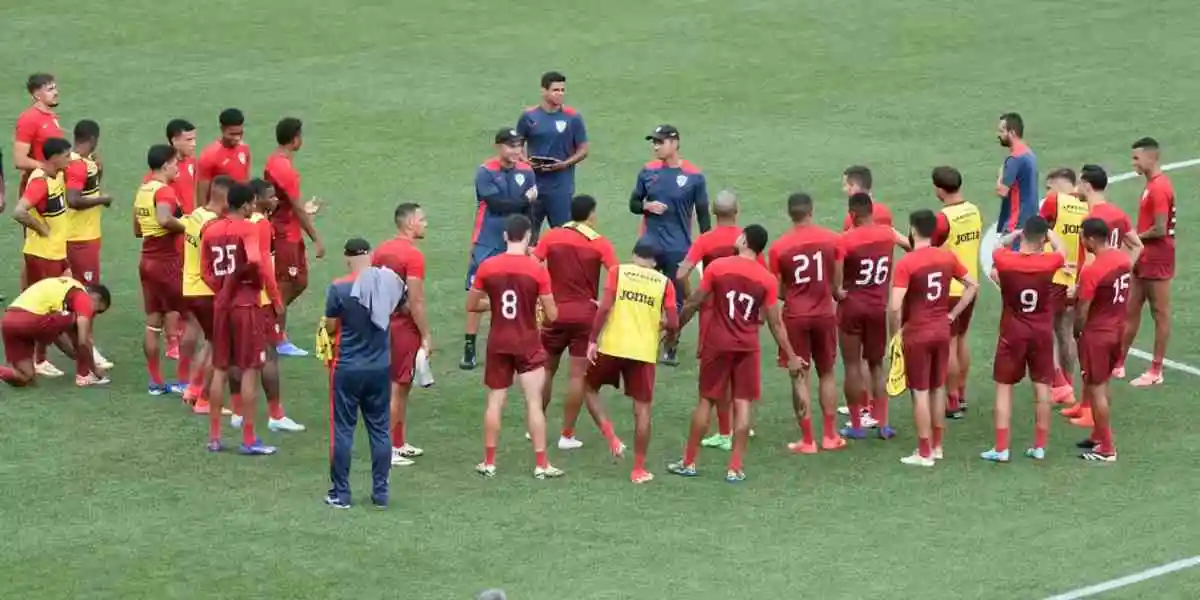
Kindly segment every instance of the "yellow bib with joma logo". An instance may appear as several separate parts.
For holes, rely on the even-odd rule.
[[[1054,229],[1064,245],[1062,249],[1066,256],[1066,265],[1073,268],[1064,267],[1055,273],[1053,283],[1070,287],[1075,285],[1077,275],[1073,267],[1077,264],[1080,244],[1081,225],[1089,210],[1086,202],[1072,195],[1059,193],[1057,197],[1057,206]],[[1052,251],[1049,242],[1046,247],[1047,251]]]
[[[40,280],[29,287],[10,303],[10,308],[17,308],[41,316],[65,312],[66,296],[73,289],[85,289],[81,283],[74,279],[66,277],[58,277]]]
[[[599,338],[598,347],[599,352],[609,356],[653,363],[657,361],[663,305],[669,278],[653,269],[627,264],[619,266],[617,273],[617,286],[614,303]]]
[[[973,279],[978,280],[979,261],[983,224],[981,213],[975,205],[969,202],[963,202],[947,206],[942,209],[949,225],[949,233],[944,247],[954,253],[967,269],[969,274]],[[962,296],[964,286],[956,280],[952,280],[950,286],[950,297]]]
[[[60,171],[56,176],[50,176],[40,169],[35,169],[30,176],[30,180],[42,179],[46,182],[48,195],[45,211],[33,209],[29,212],[34,219],[42,221],[49,230],[49,236],[44,237],[29,229],[25,229],[24,254],[50,260],[62,260],[66,258],[66,243],[69,232],[69,221],[66,197],[65,174]]]

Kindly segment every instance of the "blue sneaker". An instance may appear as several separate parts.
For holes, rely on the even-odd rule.
[[[993,448],[980,454],[981,459],[994,462],[1007,463],[1010,459],[1010,450],[998,451]]]
[[[280,356],[297,357],[304,357],[309,355],[309,353],[293,344],[290,340],[277,344],[276,351]]]
[[[351,508],[351,504],[338,498],[331,494],[325,497],[324,502],[329,506],[338,509],[347,509]]]
[[[684,464],[682,459],[679,461],[668,465],[667,470],[674,474],[685,477],[694,477],[698,474],[694,464]]]
[[[241,445],[238,452],[243,455],[274,455],[277,451],[276,447],[264,445],[261,440],[257,439],[252,445]]]
[[[727,483],[739,483],[745,480],[745,475],[743,471],[739,470],[728,470],[725,479]]]
[[[164,384],[164,388],[168,394],[182,395],[188,388],[188,384],[181,382],[172,382]]]
[[[1044,448],[1028,448],[1025,452],[1025,456],[1035,460],[1044,460],[1046,454]]]
[[[852,439],[861,440],[867,437],[866,433],[863,428],[844,427],[838,431],[842,437]]]
[[[149,383],[147,389],[148,394],[152,396],[161,396],[170,393],[168,385],[164,384],[160,385],[152,383]]]
[[[889,440],[896,436],[896,430],[890,426],[884,426],[876,430],[879,438],[883,440]]]
[[[206,448],[208,452],[216,453],[222,451],[223,447],[220,440],[210,440],[207,445]]]

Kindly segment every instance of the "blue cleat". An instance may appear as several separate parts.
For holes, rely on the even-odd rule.
[[[743,471],[739,470],[728,470],[725,479],[727,483],[739,483],[745,480],[745,475]]]
[[[684,464],[682,460],[668,465],[667,468],[670,473],[685,477],[694,477],[698,474],[694,464]]]
[[[216,453],[222,451],[223,447],[220,440],[210,440],[207,445],[206,448],[208,452]]]
[[[863,428],[844,427],[838,431],[842,437],[852,439],[861,440],[867,437],[866,433]]]
[[[152,383],[149,383],[147,389],[148,394],[152,396],[159,396],[166,395],[170,393],[168,385],[164,384],[160,385]]]
[[[254,443],[250,445],[241,445],[239,449],[239,454],[250,456],[261,456],[274,455],[277,451],[276,447],[264,445],[260,440],[256,439]]]
[[[1010,458],[1010,450],[998,451],[993,448],[980,454],[981,459],[994,462],[1005,463],[1009,462]]]
[[[173,382],[164,384],[164,388],[168,394],[182,395],[188,388],[188,384],[180,382]]]
[[[1028,448],[1025,452],[1025,456],[1032,459],[1037,460],[1045,460],[1045,448]]]
[[[290,340],[277,344],[276,351],[280,356],[297,357],[304,357],[309,355],[309,353],[293,344]]]
[[[896,436],[896,430],[890,426],[884,426],[876,430],[878,435],[879,439],[885,440],[889,440]]]

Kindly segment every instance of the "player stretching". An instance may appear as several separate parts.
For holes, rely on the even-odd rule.
[[[208,383],[211,377],[211,344],[213,337],[214,302],[212,289],[204,281],[201,260],[201,240],[204,229],[209,223],[224,215],[228,208],[227,196],[232,180],[225,176],[217,176],[212,181],[206,204],[195,208],[191,213],[182,219],[185,227],[182,267],[182,296],[184,312],[188,317],[188,328],[181,342],[181,356],[190,356],[194,367],[190,375],[188,388],[184,393],[183,401],[191,405],[194,414],[209,414]]]
[[[533,252],[534,257],[545,262],[559,316],[541,330],[541,342],[548,354],[546,385],[543,389],[543,409],[548,408],[552,397],[553,380],[564,352],[569,353],[569,380],[563,413],[563,425],[557,447],[562,450],[577,449],[583,444],[573,437],[577,419],[585,399],[584,378],[588,369],[587,346],[596,319],[597,303],[602,268],[612,274],[619,264],[612,243],[595,231],[597,202],[592,196],[580,195],[570,200],[570,220],[560,228],[548,231]],[[616,438],[610,422],[595,402],[589,402],[589,410],[610,445]]]
[[[577,110],[564,104],[566,77],[560,73],[551,71],[541,76],[541,103],[525,110],[514,128],[524,138],[528,157],[537,176],[541,201],[533,206],[534,239],[536,243],[543,221],[548,219],[550,227],[559,227],[570,219],[570,209],[575,187],[575,166],[588,157],[587,133],[582,117]]]
[[[918,439],[918,450],[900,461],[908,465],[930,467],[943,456],[942,441],[945,425],[946,393],[945,387],[948,369],[952,325],[975,299],[978,286],[958,257],[948,250],[932,246],[932,238],[937,228],[937,216],[930,210],[919,210],[910,215],[910,235],[913,240],[913,251],[897,261],[887,316],[889,334],[900,332],[903,318],[902,344],[907,384],[912,393],[914,424]],[[952,308],[947,289],[952,279],[962,283],[962,295]]]
[[[937,213],[937,225],[933,244],[951,250],[966,268],[972,279],[977,279],[983,223],[980,211],[975,205],[965,200],[961,194],[962,176],[955,167],[941,166],[933,169],[931,177],[937,197],[943,204],[942,210]],[[970,366],[969,346],[966,339],[974,309],[973,301],[952,324],[949,369],[947,376],[948,401],[947,406],[947,418],[961,419],[967,410],[965,392]],[[956,305],[964,292],[957,280],[950,282],[950,305]]]
[[[71,153],[71,162],[67,167],[65,177],[69,230],[66,247],[68,264],[73,277],[87,284],[100,283],[101,218],[102,208],[111,206],[112,198],[99,190],[102,170],[96,151],[99,142],[100,130],[98,123],[91,120],[80,120],[74,128],[74,149]],[[94,360],[98,367],[106,370],[112,368],[113,364],[102,356],[93,345]]]
[[[842,258],[838,235],[813,223],[813,199],[806,193],[795,193],[788,198],[787,207],[794,228],[779,238],[770,248],[768,267],[779,278],[784,298],[783,319],[792,348],[798,357],[815,366],[818,379],[818,397],[823,414],[822,449],[835,450],[847,445],[836,429],[837,388],[833,369],[837,353],[837,324],[832,292],[835,266]],[[812,455],[818,451],[813,435],[809,379],[806,374],[792,380],[792,404],[803,439],[787,446],[792,452]],[[785,366],[785,355],[779,354],[780,366]]]
[[[261,254],[256,227],[248,220],[254,209],[254,192],[248,185],[233,183],[228,191],[228,212],[223,218],[210,222],[204,229],[201,240],[201,260],[204,280],[214,292],[214,319],[211,349],[213,370],[210,389],[209,440],[207,447],[210,452],[221,452],[221,409],[229,369],[240,370],[240,406],[234,406],[243,416],[241,453],[247,455],[268,455],[276,453],[276,448],[262,444],[255,434],[256,395],[260,382],[259,374],[265,360],[267,341],[263,335],[262,312],[259,303],[268,264]]]
[[[1054,280],[1066,261],[1061,240],[1051,231],[1047,222],[1039,216],[1027,220],[1024,229],[1003,237],[993,255],[993,268],[988,276],[999,285],[1004,303],[993,369],[993,378],[996,383],[996,398],[994,409],[995,444],[991,449],[982,453],[981,459],[998,462],[1008,462],[1013,389],[1028,373],[1035,392],[1035,435],[1033,445],[1026,450],[1025,455],[1036,460],[1044,459],[1051,418],[1051,386],[1055,371],[1053,321],[1055,317]],[[1019,251],[1010,250],[1011,242],[1020,237]],[[1048,238],[1053,251],[1049,253],[1044,252]]]
[[[1148,301],[1154,323],[1154,340],[1152,361],[1148,370],[1130,383],[1136,388],[1162,384],[1164,380],[1162,367],[1170,334],[1171,321],[1170,302],[1170,286],[1175,270],[1175,237],[1176,219],[1175,196],[1172,183],[1159,166],[1160,152],[1158,142],[1151,138],[1141,138],[1132,145],[1132,161],[1135,171],[1147,179],[1139,205],[1137,231],[1145,247],[1134,267],[1134,275],[1128,304],[1129,312],[1124,334],[1124,349],[1126,354],[1136,338],[1141,322],[1142,307]],[[1123,371],[1124,357],[1122,353],[1119,370]]]
[[[1092,436],[1079,444],[1084,450],[1080,458],[1092,461],[1115,462],[1117,458],[1111,427],[1108,392],[1108,382],[1124,350],[1122,337],[1128,310],[1127,306],[1131,291],[1132,267],[1137,261],[1140,249],[1134,250],[1132,257],[1111,247],[1111,231],[1102,219],[1090,218],[1083,222],[1082,238],[1087,250],[1095,254],[1095,259],[1080,272],[1075,332],[1079,340],[1079,351],[1085,395],[1091,399],[1094,424]]]
[[[475,275],[467,302],[467,310],[475,312],[490,310],[492,326],[488,339],[484,383],[487,389],[484,428],[485,458],[476,467],[477,472],[487,477],[496,475],[495,454],[507,392],[515,377],[522,390],[526,406],[526,426],[531,438],[536,460],[534,478],[541,479],[563,476],[564,472],[550,464],[546,451],[545,415],[542,406],[541,392],[545,382],[546,353],[540,343],[536,314],[538,302],[543,307],[547,324],[553,324],[558,315],[547,272],[527,254],[532,224],[526,216],[518,214],[505,219],[504,238],[508,247],[504,253],[485,260]]]
[[[110,304],[109,290],[100,284],[86,286],[69,277],[56,277],[42,280],[30,286],[14,299],[0,320],[0,335],[4,343],[7,366],[0,364],[0,380],[14,387],[22,387],[35,384],[37,373],[34,368],[34,355],[37,347],[53,343],[76,360],[76,385],[83,387],[108,384],[110,380],[92,364],[92,320],[98,315],[106,311]]]
[[[423,455],[425,451],[406,442],[406,410],[413,383],[418,352],[424,350],[427,356],[433,351],[431,331],[428,321],[424,286],[425,272],[425,258],[415,243],[424,239],[427,222],[423,209],[417,203],[402,203],[394,210],[395,237],[380,244],[372,255],[371,266],[386,267],[394,272],[407,286],[406,309],[393,314],[389,328],[390,342],[390,408],[391,466],[408,466],[414,464],[413,458]]]
[[[873,202],[868,194],[860,192],[849,197],[848,208],[855,226],[839,239],[841,260],[835,265],[833,285],[837,306],[838,334],[844,369],[844,392],[851,423],[839,431],[842,436],[853,439],[866,439],[863,418],[868,414],[867,404],[871,405],[870,415],[876,422],[880,439],[889,439],[895,435],[888,418],[888,399],[883,361],[888,345],[886,313],[887,309],[887,293],[895,247],[908,248],[908,243],[893,227],[872,222]]]
[[[700,399],[692,414],[690,431],[682,460],[668,466],[670,473],[689,477],[697,475],[695,464],[701,438],[708,430],[709,414],[713,405],[732,401],[734,422],[733,445],[725,480],[734,484],[746,479],[741,465],[748,437],[752,403],[759,399],[761,392],[761,368],[759,335],[763,314],[793,377],[799,376],[804,363],[794,352],[781,318],[777,279],[756,259],[767,247],[768,233],[761,225],[749,225],[736,242],[738,255],[715,260],[706,272],[699,289],[686,301],[680,327],[684,326],[711,297],[715,303],[711,319],[699,342],[701,350],[699,387]]]
[[[478,203],[466,280],[466,290],[470,291],[480,265],[487,259],[504,253],[507,246],[505,231],[508,217],[519,214],[529,216],[532,204],[538,199],[538,191],[534,174],[530,166],[522,161],[524,139],[516,129],[501,129],[494,137],[496,156],[486,161],[475,172],[475,194]],[[460,362],[460,369],[471,370],[476,367],[476,341],[481,318],[481,313],[468,311],[466,318],[463,353]]]
[[[1073,169],[1063,168],[1052,171],[1047,177],[1048,194],[1042,201],[1040,216],[1046,220],[1061,241],[1060,249],[1066,257],[1066,264],[1055,275],[1051,291],[1050,307],[1054,314],[1056,368],[1052,388],[1052,401],[1057,404],[1074,404],[1073,380],[1077,369],[1076,345],[1073,333],[1074,321],[1074,297],[1078,272],[1077,268],[1080,252],[1080,226],[1088,211],[1087,203],[1076,195],[1077,177]]]
[[[645,458],[651,435],[651,413],[661,329],[665,318],[667,337],[673,336],[678,326],[678,315],[675,310],[674,286],[669,277],[655,271],[656,261],[661,251],[654,242],[642,238],[634,247],[634,256],[631,263],[608,269],[604,295],[596,314],[587,349],[587,357],[591,364],[586,376],[586,394],[593,399],[602,385],[622,386],[626,396],[633,400],[635,426],[634,463],[630,478],[634,484],[650,482],[654,475],[645,469]],[[624,447],[613,435],[610,439],[610,451],[619,456]]]

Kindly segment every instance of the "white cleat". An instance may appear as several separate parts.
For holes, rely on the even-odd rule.
[[[281,432],[302,432],[306,430],[305,426],[296,422],[289,417],[286,416],[280,419],[269,419],[268,424],[268,429],[272,431]]]
[[[525,439],[531,441],[532,439],[531,434],[528,432],[526,432],[525,435]]]
[[[480,463],[475,466],[476,472],[482,476],[490,478],[495,476],[497,471],[495,464]]]
[[[534,478],[540,480],[550,478],[557,478],[566,475],[564,471],[551,465],[547,465],[547,467],[536,467],[534,471]]]
[[[93,361],[96,367],[103,370],[109,370],[115,367],[113,363],[102,355],[97,348],[93,347]]]
[[[406,457],[401,454],[402,448],[392,448],[391,465],[394,466],[410,466],[415,464],[416,462]]]
[[[94,373],[90,373],[85,376],[76,376],[75,384],[79,387],[102,386],[111,383],[111,381],[108,377],[100,377]]]
[[[241,429],[244,419],[241,415],[233,414],[230,417],[230,426],[234,429]]]
[[[837,413],[841,415],[848,416],[849,414],[849,409],[846,405],[842,405],[837,408]]]
[[[931,467],[935,466],[935,459],[932,457],[923,457],[916,453],[899,459],[901,463],[912,466]]]
[[[62,377],[66,374],[48,361],[43,361],[36,364],[35,369],[36,374],[43,377],[52,378]]]
[[[424,455],[423,449],[411,445],[411,444],[406,443],[398,449],[394,448],[394,450],[399,450],[400,455],[406,458],[415,458]]]
[[[932,448],[932,458],[935,460],[940,460],[944,459],[943,448],[940,446]]]
[[[874,429],[878,428],[879,423],[877,419],[876,419],[870,415],[868,410],[864,410],[861,416],[861,422],[864,428],[870,429]]]
[[[572,450],[580,448],[584,445],[582,442],[573,437],[560,437],[558,441],[558,448],[561,450]]]

